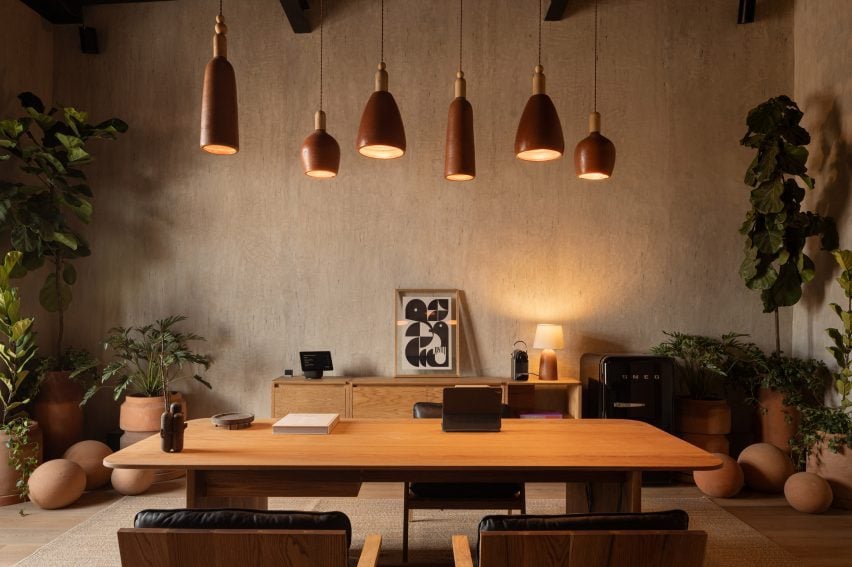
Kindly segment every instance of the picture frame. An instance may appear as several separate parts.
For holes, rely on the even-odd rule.
[[[394,372],[396,377],[449,376],[460,377],[460,289],[395,289],[394,327]]]

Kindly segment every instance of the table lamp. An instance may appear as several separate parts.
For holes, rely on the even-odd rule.
[[[544,349],[540,357],[539,378],[542,380],[558,380],[556,349],[560,349],[564,348],[564,339],[562,326],[557,324],[538,324],[534,339],[533,348],[540,349]]]

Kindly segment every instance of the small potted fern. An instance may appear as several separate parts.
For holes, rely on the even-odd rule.
[[[84,400],[89,400],[99,387],[110,383],[116,402],[125,396],[120,408],[120,428],[125,431],[138,432],[159,432],[161,415],[174,402],[180,403],[186,416],[186,402],[181,393],[166,390],[166,386],[188,377],[187,366],[207,368],[212,364],[211,356],[195,353],[190,346],[191,342],[206,340],[195,333],[178,331],[175,326],[187,318],[179,315],[168,317],[140,327],[114,327],[103,341],[104,348],[113,350],[115,359],[104,367],[99,384],[88,391]],[[209,389],[213,387],[199,373],[193,373],[192,378]]]

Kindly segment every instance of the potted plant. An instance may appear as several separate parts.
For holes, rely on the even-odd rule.
[[[37,349],[32,319],[20,316],[20,300],[17,289],[9,286],[9,276],[21,257],[21,252],[8,252],[0,266],[0,364],[0,505],[15,504],[27,496],[27,481],[30,474],[41,461],[40,442],[41,433],[36,422],[29,419],[26,409],[38,386],[38,373],[35,369]]]
[[[755,344],[739,340],[746,335],[728,332],[719,339],[676,332],[663,332],[670,338],[650,349],[654,354],[673,357],[678,361],[681,394],[676,401],[675,422],[676,431],[686,440],[711,452],[729,453],[729,444],[726,436],[731,430],[731,409],[725,397],[728,387],[746,385],[753,379],[763,355]]]
[[[820,403],[811,408],[802,409],[803,421],[796,449],[800,460],[807,460],[807,470],[818,474],[829,481],[832,487],[835,505],[848,509],[852,507],[852,420],[850,413],[852,406],[852,250],[839,250],[832,253],[842,272],[837,280],[847,300],[845,307],[831,302],[831,307],[841,321],[842,329],[830,328],[826,330],[833,344],[827,348],[837,364],[837,370],[833,375],[833,385],[838,401],[836,407],[826,407]]]
[[[178,402],[183,405],[183,413],[187,416],[186,403],[179,392],[166,392],[165,384],[172,384],[186,377],[185,369],[186,365],[198,365],[207,370],[212,362],[211,356],[196,353],[191,350],[189,342],[206,340],[195,333],[178,331],[173,327],[187,318],[180,315],[158,320],[154,323],[139,327],[113,327],[103,342],[105,348],[114,350],[115,360],[106,365],[101,375],[100,384],[112,383],[115,401],[125,397],[120,409],[120,428],[125,431],[140,432],[159,432],[161,414],[168,409],[169,403]],[[208,388],[213,388],[201,375],[195,373],[191,377]],[[99,387],[95,386],[86,393],[85,400],[89,399]]]
[[[41,99],[26,91],[18,96],[27,116],[21,118],[0,121],[0,160],[15,160],[19,165],[23,181],[0,181],[0,201],[5,204],[5,214],[0,217],[0,232],[9,234],[12,249],[20,251],[22,256],[13,276],[20,276],[47,265],[46,276],[39,294],[40,303],[46,311],[58,313],[55,344],[40,391],[40,400],[33,409],[45,435],[47,458],[61,456],[66,448],[82,437],[83,415],[80,406],[84,389],[78,381],[93,364],[93,359],[63,352],[64,314],[72,300],[72,287],[78,277],[72,260],[90,255],[88,242],[76,227],[78,222],[89,223],[92,215],[92,192],[82,168],[93,161],[86,144],[93,139],[112,139],[127,130],[127,125],[114,117],[94,125],[89,123],[87,113],[68,107],[46,109]]]

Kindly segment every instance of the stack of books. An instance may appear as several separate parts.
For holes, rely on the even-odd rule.
[[[278,434],[329,434],[339,421],[339,414],[335,413],[290,413],[285,416],[273,424],[273,433]]]

